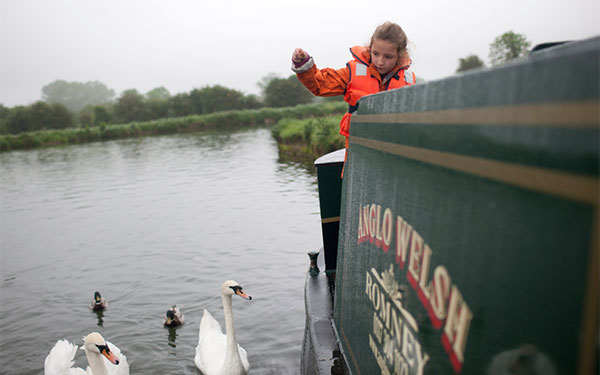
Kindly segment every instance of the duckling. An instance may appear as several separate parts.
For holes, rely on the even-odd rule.
[[[182,325],[184,322],[184,316],[176,305],[173,305],[170,310],[167,310],[167,311],[164,318],[163,319],[163,325],[166,327],[176,327]]]
[[[97,290],[94,294],[94,299],[91,303],[90,308],[94,311],[100,311],[104,310],[108,307],[108,303],[105,299],[101,297],[100,293]]]

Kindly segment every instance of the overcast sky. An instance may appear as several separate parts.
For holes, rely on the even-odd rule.
[[[294,0],[232,0],[226,1],[178,0],[0,0],[0,102],[6,106],[27,105],[41,99],[41,87],[57,80],[84,82],[100,81],[120,95],[125,89],[136,89],[143,94],[156,87],[165,86],[173,95],[208,85],[220,85],[250,94],[259,94],[258,81],[271,72],[285,78],[291,74],[291,53],[295,47],[302,47],[314,57],[318,67],[343,67],[350,57],[348,47],[367,43],[376,26],[388,20],[401,24],[409,39],[413,68],[418,77],[430,81],[452,75],[457,67],[459,58],[475,53],[489,65],[489,46],[496,37],[510,30],[525,35],[533,45],[550,41],[580,39],[600,35],[600,0],[493,0],[422,0],[418,1],[386,0],[364,1]]]

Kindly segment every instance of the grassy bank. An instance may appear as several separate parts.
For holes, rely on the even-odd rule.
[[[0,135],[0,151],[5,151],[75,144],[125,138],[201,131],[215,129],[232,129],[248,126],[273,125],[284,119],[308,119],[343,113],[348,106],[343,102],[325,102],[321,103],[281,108],[263,108],[255,110],[243,110],[222,112],[205,115],[197,115],[174,118],[168,118],[145,122],[137,122],[126,124],[115,124],[81,128],[73,128],[22,133],[14,135]]]
[[[311,163],[317,158],[327,153],[344,147],[345,139],[339,133],[339,125],[342,114],[313,118],[297,119],[289,118],[285,118],[279,121],[272,129],[272,134],[278,143],[280,152],[283,156],[296,160]]]

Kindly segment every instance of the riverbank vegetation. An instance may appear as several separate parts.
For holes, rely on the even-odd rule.
[[[312,164],[315,159],[327,153],[344,147],[345,139],[339,133],[339,125],[342,115],[341,113],[336,115],[325,116],[314,118],[305,118],[301,119],[285,118],[279,121],[272,129],[272,135],[278,142],[280,153],[284,157],[303,162]]]
[[[255,126],[273,125],[284,119],[305,119],[325,117],[343,113],[347,107],[344,102],[322,102],[314,104],[306,104],[289,107],[274,108],[266,107],[248,110],[234,110],[212,113],[205,115],[194,115],[166,118],[149,121],[141,121],[118,124],[105,124],[73,128],[43,130],[0,135],[0,150],[4,151],[73,144],[143,136],[192,132],[215,129],[231,129]]]
[[[251,94],[247,95],[239,91],[218,85],[196,88],[188,92],[173,95],[164,87],[157,87],[143,94],[134,89],[125,90],[117,99],[113,100],[115,93],[104,84],[96,81],[83,83],[77,82],[56,81],[42,88],[42,100],[27,106],[6,107],[0,104],[0,134],[17,134],[25,132],[59,129],[92,127],[102,125],[144,122],[168,118],[175,118],[235,110],[250,110],[268,107],[277,108],[313,103],[315,98],[299,81],[294,74],[284,79],[272,74],[263,78],[258,84],[262,92],[261,96]]]
[[[270,73],[257,83],[262,92],[262,96],[250,95],[218,85],[194,89],[189,92],[172,95],[163,86],[153,89],[143,95],[134,89],[126,90],[114,101],[115,91],[98,81],[84,83],[76,82],[56,81],[43,87],[42,92],[43,100],[27,106],[6,107],[0,104],[0,151],[6,151],[73,144],[125,138],[189,132],[216,129],[232,129],[251,126],[272,125],[282,121],[319,118],[343,113],[347,108],[341,98],[331,99],[315,98],[299,81],[294,74],[284,79]],[[306,146],[315,149],[323,149],[325,131],[320,121],[309,122],[304,132],[314,128],[321,135],[305,138],[310,144]],[[297,149],[300,140],[296,138],[294,147],[291,143],[284,144],[284,149]]]
[[[249,95],[220,86],[208,86],[172,96],[164,87],[156,88],[143,95],[134,90],[126,90],[113,102],[114,91],[100,82],[79,83],[75,82],[56,81],[43,88],[43,100],[29,106],[5,107],[0,104],[0,151],[7,151],[66,145],[126,138],[214,130],[233,129],[257,126],[272,126],[272,135],[277,140],[281,157],[311,164],[317,157],[334,150],[344,147],[344,138],[338,134],[340,118],[347,109],[347,105],[339,98],[317,99],[300,84],[295,75],[285,78],[268,75],[258,83],[263,96]]]

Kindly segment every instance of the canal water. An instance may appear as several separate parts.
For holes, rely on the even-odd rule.
[[[57,340],[66,339],[80,346],[84,335],[97,330],[125,354],[133,374],[200,374],[193,364],[200,320],[205,307],[224,325],[219,285],[228,278],[238,281],[253,298],[250,302],[234,296],[233,303],[237,340],[248,352],[252,374],[298,374],[304,324],[303,286],[309,262],[306,253],[321,246],[319,210],[316,177],[300,165],[279,161],[277,146],[267,128],[236,132],[152,137],[0,154],[1,241],[0,266],[0,374],[43,374],[44,359]],[[185,315],[185,324],[177,329],[165,329],[161,323],[166,310],[175,303]],[[88,309],[95,290],[109,301],[109,308],[101,315]],[[79,350],[74,363],[79,367],[88,366],[83,351]]]

